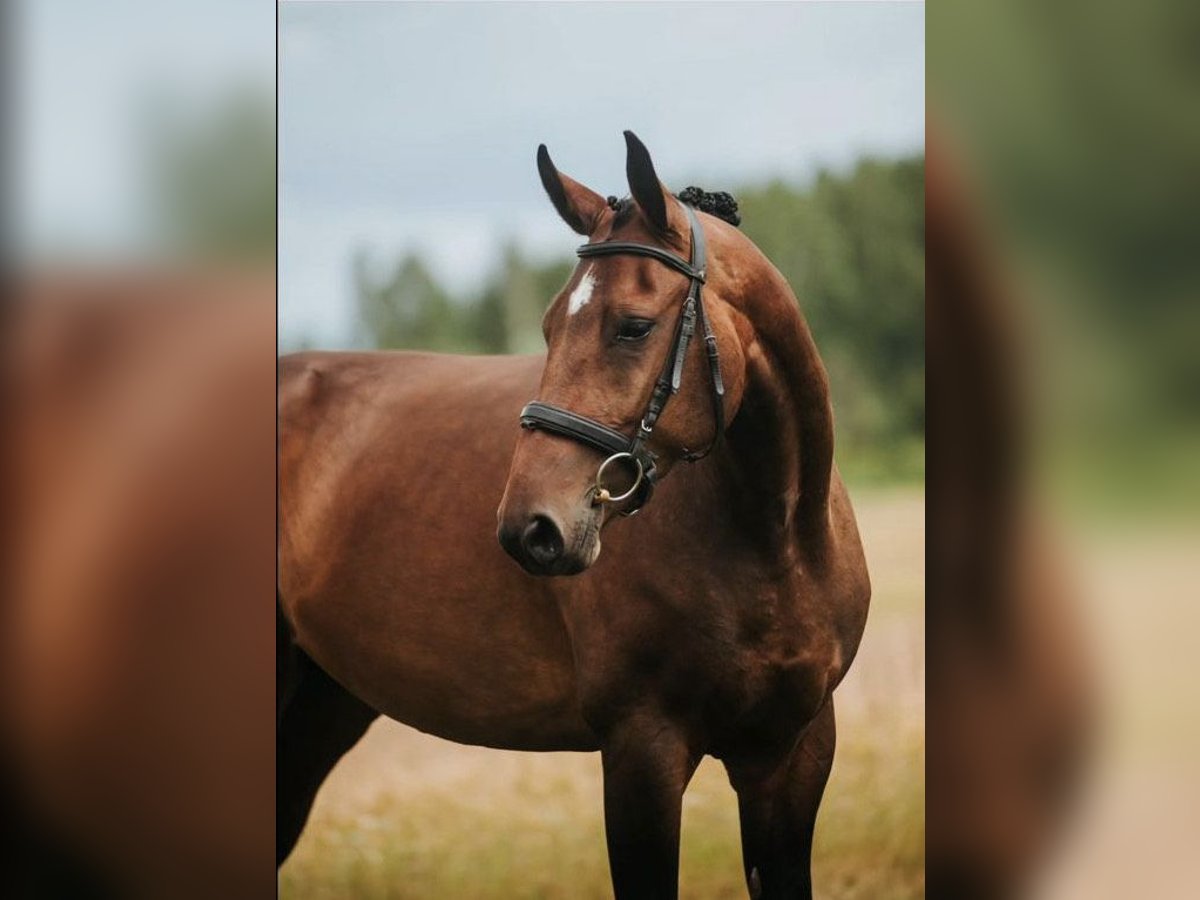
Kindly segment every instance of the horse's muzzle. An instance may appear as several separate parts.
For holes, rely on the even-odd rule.
[[[530,574],[541,576],[560,576],[577,574],[587,568],[590,559],[570,551],[563,529],[553,516],[538,512],[525,519],[502,520],[498,529],[498,539],[504,550]]]

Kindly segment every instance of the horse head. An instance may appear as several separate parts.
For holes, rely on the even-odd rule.
[[[548,352],[536,402],[527,407],[498,516],[498,536],[503,548],[531,574],[570,575],[584,571],[599,557],[601,529],[617,514],[630,515],[648,501],[651,490],[680,460],[696,460],[714,446],[739,408],[746,379],[743,339],[750,336],[747,322],[735,310],[765,259],[735,227],[718,217],[689,209],[660,182],[644,144],[626,131],[629,198],[604,197],[556,170],[543,144],[537,153],[540,178],[558,213],[587,243],[579,249],[580,263],[542,318]]]

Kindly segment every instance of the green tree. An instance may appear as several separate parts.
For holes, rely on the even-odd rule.
[[[272,102],[253,91],[235,91],[210,108],[198,112],[163,101],[148,111],[146,138],[147,157],[146,182],[150,205],[149,214],[158,240],[167,251],[209,261],[262,262],[275,260],[276,188],[274,112]]]
[[[419,348],[440,351],[468,351],[476,349],[477,338],[464,324],[449,295],[436,281],[418,256],[409,253],[400,259],[389,276],[379,282],[374,278],[364,254],[359,253],[355,258],[353,271],[357,297],[360,334],[367,345],[380,349]]]
[[[744,230],[773,261],[793,287],[830,371],[840,445],[854,454],[890,452],[900,444],[920,442],[924,427],[924,158],[916,157],[893,162],[866,159],[846,177],[822,171],[808,190],[799,190],[780,182],[739,194]]]

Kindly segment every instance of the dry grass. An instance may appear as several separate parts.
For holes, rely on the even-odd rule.
[[[604,846],[599,756],[594,754],[522,754],[455,745],[382,720],[333,772],[319,796],[305,833],[280,877],[280,898],[611,898]],[[865,641],[851,673],[836,695],[839,724],[838,754],[817,826],[814,873],[818,896],[828,898],[915,898],[924,896],[924,500],[921,492],[908,490],[855,497],[875,592]],[[718,762],[705,760],[685,797],[680,893],[687,898],[744,898],[735,799]]]

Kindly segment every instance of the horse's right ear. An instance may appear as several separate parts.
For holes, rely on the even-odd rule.
[[[538,168],[542,183],[548,195],[562,219],[576,232],[585,237],[591,234],[600,215],[607,206],[605,199],[585,186],[562,174],[555,167],[544,144],[538,147],[537,158]]]

